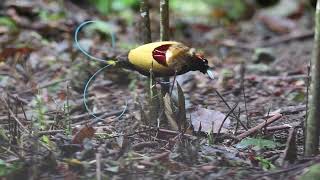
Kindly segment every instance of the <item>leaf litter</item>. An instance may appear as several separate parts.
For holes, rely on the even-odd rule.
[[[268,61],[268,69],[258,67],[251,71],[250,66],[254,65],[253,52],[267,41],[289,36],[293,26],[287,21],[268,19],[268,24],[277,27],[267,29],[254,23],[260,21],[257,17],[217,28],[215,24],[202,26],[203,22],[194,22],[181,18],[181,25],[189,26],[192,31],[186,32],[189,28],[176,29],[176,40],[187,42],[198,48],[202,48],[209,58],[222,82],[210,81],[201,74],[191,73],[186,75],[181,83],[179,104],[184,104],[185,116],[172,116],[173,121],[184,119],[184,123],[191,122],[194,132],[200,131],[208,133],[204,136],[195,134],[191,132],[185,133],[161,123],[159,128],[149,123],[145,117],[145,104],[137,105],[134,95],[144,100],[146,92],[143,87],[144,79],[140,77],[136,78],[131,90],[118,80],[130,79],[128,72],[114,71],[107,71],[99,76],[90,90],[89,99],[90,107],[95,107],[97,114],[106,115],[105,120],[89,126],[93,120],[87,114],[82,104],[82,93],[84,82],[98,69],[99,64],[87,61],[73,46],[72,33],[76,25],[87,19],[97,19],[101,17],[81,2],[68,1],[61,4],[56,1],[20,1],[24,3],[6,0],[1,12],[4,17],[5,28],[0,28],[1,59],[0,72],[0,94],[8,103],[8,107],[0,104],[1,134],[6,134],[1,142],[1,156],[4,162],[0,166],[1,171],[8,176],[18,178],[27,176],[42,179],[48,176],[52,178],[95,178],[99,154],[102,174],[107,177],[118,178],[161,178],[170,179],[187,178],[246,179],[255,175],[264,174],[267,166],[282,167],[275,161],[284,148],[273,144],[284,143],[288,135],[288,130],[267,131],[277,125],[299,123],[305,118],[305,112],[302,107],[305,103],[307,65],[312,50],[312,38],[307,38],[269,45],[272,49],[272,61]],[[235,115],[245,124],[251,127],[263,122],[278,109],[286,116],[252,135],[251,140],[243,150],[235,148],[236,141],[232,135],[237,135],[245,130],[238,127]],[[117,15],[110,15],[110,27],[116,28],[122,47],[131,47],[140,43],[133,40],[138,36],[139,30]],[[100,51],[107,51],[110,46],[103,34],[86,32],[81,36],[89,51],[98,57],[106,55]],[[282,17],[295,23],[294,31],[304,32],[313,27],[310,15],[291,18],[299,9],[289,9]],[[229,110],[225,103],[214,92],[218,88],[227,104],[240,103],[232,115],[226,119],[221,131],[224,135],[221,142],[213,145],[211,141]],[[126,98],[130,96],[128,113],[119,120],[114,119]],[[237,68],[240,62],[244,62],[248,68],[243,78]],[[301,132],[297,132],[298,156],[302,155]],[[41,109],[31,105],[37,97],[43,100]],[[232,44],[221,45],[216,42],[220,39],[224,40],[233,39]],[[224,69],[228,69],[234,75],[223,78]],[[42,127],[38,127],[36,122],[51,122]],[[24,133],[19,125],[23,125],[30,133]],[[240,87],[241,77],[244,79],[244,90]],[[288,179],[301,171],[285,175]],[[243,90],[247,101],[247,109],[244,104]],[[139,13],[135,13],[133,20],[138,19]],[[81,129],[75,134],[71,133],[76,128]],[[141,117],[133,115],[140,111]],[[219,18],[226,18],[221,13]],[[136,143],[139,148],[133,148]],[[184,95],[184,102],[180,101]]]

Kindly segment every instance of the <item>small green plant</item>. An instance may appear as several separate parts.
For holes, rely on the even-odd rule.
[[[0,177],[4,177],[7,176],[12,173],[22,168],[22,164],[20,163],[8,163],[1,159],[0,160]]]
[[[275,167],[272,163],[272,162],[262,157],[258,156],[254,158],[258,161],[259,161],[260,164],[264,170],[274,169]]]
[[[17,31],[18,29],[16,24],[15,21],[10,18],[6,16],[0,16],[0,26],[4,26],[8,28],[9,28],[10,31]]]
[[[207,133],[208,143],[209,145],[213,145],[215,140],[215,139],[214,135],[212,131],[211,131]]]
[[[35,129],[40,130],[42,130],[46,128],[47,124],[45,116],[45,114],[47,110],[43,101],[42,96],[38,94],[35,99],[35,107],[36,119],[33,125]]]

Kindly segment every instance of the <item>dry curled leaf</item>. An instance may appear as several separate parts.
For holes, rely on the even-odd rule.
[[[206,132],[210,132],[217,133],[222,123],[226,116],[222,113],[218,111],[206,109],[204,108],[195,108],[191,113],[191,121],[193,128],[194,131]],[[227,128],[230,124],[230,120],[231,119],[227,118],[224,123],[220,132],[221,133],[223,133],[227,131]]]
[[[95,129],[91,126],[85,126],[82,128],[73,136],[72,141],[73,144],[82,144],[83,140],[87,138],[89,139],[93,137],[95,132]]]
[[[3,49],[0,53],[0,61],[4,61],[9,57],[19,53],[21,55],[25,55],[30,53],[35,50],[32,48],[26,47],[23,47],[19,48],[7,48]]]
[[[176,121],[176,115],[177,107],[175,106],[174,105],[171,100],[170,96],[168,93],[167,93],[164,98],[163,96],[164,106],[164,111],[166,116],[168,120],[168,122],[170,126],[173,130],[177,130],[179,129],[178,125]]]

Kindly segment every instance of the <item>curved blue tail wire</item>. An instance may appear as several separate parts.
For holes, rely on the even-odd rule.
[[[74,35],[75,43],[77,47],[83,54],[92,59],[97,61],[104,62],[108,62],[108,60],[103,59],[96,57],[95,57],[91,55],[86,51],[83,49],[79,43],[78,39],[78,35],[81,29],[85,26],[91,23],[99,23],[99,21],[95,21],[91,20],[90,21],[86,21],[82,23],[77,27]],[[115,34],[113,32],[109,32],[111,37],[112,42],[111,43],[113,44],[111,44],[114,49],[115,45]]]
[[[86,21],[82,23],[76,28],[74,36],[74,40],[77,48],[85,55],[91,59],[102,62],[107,63],[108,63],[108,60],[103,59],[95,57],[91,55],[80,46],[78,39],[78,35],[81,29],[88,24],[93,23],[97,23],[100,21]],[[94,114],[89,108],[87,102],[87,94],[88,88],[92,80],[101,72],[110,66],[112,65],[110,64],[109,64],[105,66],[96,71],[90,78],[87,82],[84,89],[83,94],[83,103],[88,113],[95,118],[100,120],[104,120]],[[115,45],[115,36],[113,32],[110,32],[110,35],[112,39],[112,46],[114,49]],[[127,108],[127,101],[126,99],[126,104],[124,109],[120,115],[115,118],[119,118],[122,117],[125,112]]]

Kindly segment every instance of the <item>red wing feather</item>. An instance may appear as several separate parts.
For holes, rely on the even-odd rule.
[[[153,58],[160,64],[165,65],[163,66],[167,66],[166,57],[166,53],[169,48],[172,45],[170,44],[166,44],[162,45],[154,49],[152,53]]]

